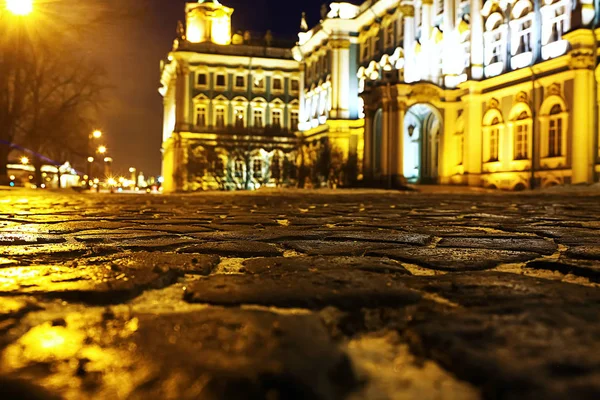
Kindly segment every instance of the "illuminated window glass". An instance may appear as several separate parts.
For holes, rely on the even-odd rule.
[[[291,125],[290,123],[291,130],[295,131],[298,130],[299,119],[299,115],[298,111],[292,111],[291,114]]]
[[[492,123],[492,126],[490,127],[489,142],[489,161],[499,161],[499,135],[500,131],[499,126],[499,122],[498,118],[495,118]]]
[[[277,127],[281,127],[282,112],[279,110],[274,110],[272,113],[272,126]]]
[[[215,126],[218,128],[223,128],[225,125],[225,112],[224,108],[217,108],[215,114]]]
[[[291,82],[291,90],[294,91],[299,91],[299,80],[295,79],[294,78]]]
[[[563,132],[563,120],[561,115],[562,111],[561,107],[558,105],[556,105],[551,108],[549,123],[548,150],[548,157],[557,157],[562,156],[563,148],[562,150]]]
[[[207,74],[205,73],[199,73],[197,76],[197,85],[200,86],[206,86],[207,84]]]
[[[235,83],[235,87],[239,89],[240,88],[244,88],[245,86],[245,80],[244,76],[236,76]]]
[[[219,87],[225,87],[226,83],[225,76],[226,75],[220,74],[216,76],[216,86]]]
[[[529,123],[524,121],[529,120],[529,116],[526,112],[522,112],[519,116],[515,126],[515,136],[514,140],[515,146],[515,159],[518,160],[528,159],[528,150],[529,146],[528,142],[529,136]]]
[[[254,127],[261,128],[263,127],[264,123],[264,114],[262,109],[255,109],[254,112]]]
[[[202,128],[206,127],[207,116],[207,112],[206,107],[202,106],[196,109],[196,126]]]
[[[279,91],[283,89],[282,80],[281,78],[274,78],[273,83],[273,90]]]

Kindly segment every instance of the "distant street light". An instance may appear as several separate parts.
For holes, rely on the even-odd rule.
[[[88,157],[87,161],[89,162],[87,163],[92,163],[94,162],[94,158],[92,157]]]
[[[20,16],[25,16],[30,14],[33,10],[33,0],[6,0],[6,7],[9,11],[15,15]]]
[[[95,130],[94,132],[93,130],[92,136],[93,138],[98,139],[102,137],[102,132],[99,130]]]
[[[25,165],[29,164],[29,158],[24,156],[25,157],[20,158],[22,159],[20,160],[23,165]]]
[[[97,150],[98,153],[101,154],[105,154],[107,152],[107,148],[104,146],[99,146]]]

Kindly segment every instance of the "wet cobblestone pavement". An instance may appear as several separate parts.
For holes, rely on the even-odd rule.
[[[600,196],[577,194],[526,194],[347,192],[228,193],[185,196],[89,195],[0,190],[0,399],[292,399],[354,400],[439,399],[600,399]]]

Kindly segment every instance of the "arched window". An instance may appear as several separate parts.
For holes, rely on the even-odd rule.
[[[567,153],[568,113],[564,100],[559,95],[551,95],[545,100],[540,109],[541,137],[541,153],[542,159],[553,159],[557,160],[564,159]],[[547,166],[558,165],[551,160]],[[557,161],[564,165],[565,160]]]
[[[489,153],[488,162],[497,161],[499,160],[499,151],[500,131],[499,127],[500,123],[499,119],[495,118],[492,122],[490,129],[489,138]]]
[[[561,106],[557,104],[553,106],[550,112],[549,124],[548,141],[548,157],[558,157],[563,155],[563,149],[562,145],[563,137],[563,121],[560,115],[562,114],[562,110]]]
[[[548,59],[560,56],[566,52],[568,45],[567,41],[563,39],[563,34],[571,29],[571,0],[543,0],[543,5],[540,9],[542,21],[542,55],[543,59]]]
[[[513,69],[522,68],[531,64],[532,58],[532,43],[533,21],[534,16],[532,3],[528,0],[519,0],[512,9],[512,20],[510,21],[511,33],[511,54],[513,57],[511,60],[511,66]]]
[[[504,17],[499,11],[493,13],[486,19],[485,26],[484,40],[485,46],[485,62],[487,66],[498,62],[502,62],[504,58],[503,55],[503,50],[505,47],[505,37],[506,27],[504,23]]]
[[[518,117],[516,122],[514,124],[514,159],[518,160],[529,159],[529,152],[530,118],[529,114],[524,110]]]
[[[502,135],[504,127],[502,113],[496,108],[492,108],[485,114],[483,122],[483,158],[484,162],[498,162],[502,157],[501,151]]]

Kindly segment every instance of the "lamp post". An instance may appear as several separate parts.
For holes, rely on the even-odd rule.
[[[95,130],[88,135],[87,150],[88,155],[87,172],[88,179],[86,179],[86,185],[85,185],[88,190],[91,188],[90,181],[92,178],[92,168],[94,160],[92,148],[92,144],[93,140],[100,139],[104,134],[99,130]]]

